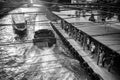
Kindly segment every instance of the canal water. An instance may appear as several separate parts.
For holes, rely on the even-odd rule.
[[[27,26],[28,30],[28,34],[24,40],[25,41],[15,40],[16,34],[14,34],[14,31],[12,25],[12,19],[11,14],[8,15],[2,19],[1,19],[0,23],[2,24],[6,24],[8,25],[1,26],[0,29],[0,43],[1,41],[0,48],[0,80],[89,80],[87,74],[80,66],[79,62],[68,55],[66,54],[70,51],[68,51],[65,49],[63,49],[64,46],[59,38],[56,33],[57,42],[55,45],[50,48],[39,49],[38,47],[33,45],[32,40],[34,35],[34,31],[45,28],[52,29],[49,24],[49,20],[46,17],[46,11],[43,11],[43,14],[36,15],[36,14],[29,13],[24,15],[25,18],[29,24]],[[43,10],[43,6],[41,10],[39,7],[39,9],[27,8],[25,9],[19,8],[10,12],[10,13],[14,13],[19,11],[24,12],[35,11],[39,11]],[[46,7],[45,10],[47,10]]]

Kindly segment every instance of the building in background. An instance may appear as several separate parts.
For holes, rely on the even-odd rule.
[[[71,3],[82,3],[88,1],[86,0],[71,0]]]

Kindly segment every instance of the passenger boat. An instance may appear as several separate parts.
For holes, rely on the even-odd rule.
[[[21,38],[25,38],[23,37],[27,36],[27,22],[24,18],[24,15],[22,14],[16,14],[12,15],[12,24],[14,32],[17,36],[17,37]]]
[[[56,45],[56,39],[54,34],[52,30],[46,29],[41,29],[37,31],[36,30],[33,41],[34,45],[40,48],[47,47],[52,47],[55,43]]]

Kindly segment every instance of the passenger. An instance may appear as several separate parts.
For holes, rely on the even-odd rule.
[[[104,17],[101,19],[103,24],[105,24],[106,20]]]
[[[72,34],[72,28],[70,26],[70,30],[69,35],[71,38]]]
[[[80,35],[79,40],[81,47],[83,43],[82,41],[83,39],[83,34],[81,32]]]
[[[65,31],[66,33],[67,31],[67,27],[66,25],[64,29]]]
[[[72,28],[71,32],[71,36],[73,39],[74,32],[74,28]]]
[[[76,30],[75,37],[75,41],[77,41],[78,35],[79,34],[77,28]]]
[[[84,9],[82,12],[82,16],[85,17],[86,17],[86,11]]]
[[[80,31],[77,32],[76,40],[79,41]]]
[[[77,39],[76,38],[77,31],[75,27],[74,30],[73,39]]]
[[[93,15],[92,13],[89,19],[89,21],[95,22],[96,21],[94,17],[94,13]]]
[[[98,51],[97,54],[98,52],[97,57],[98,55],[97,60],[97,65],[99,65],[100,59],[100,55],[102,52],[102,47],[99,47]]]
[[[90,48],[91,46],[91,52],[90,53],[92,56],[93,59],[95,52],[95,46],[94,42],[91,42]]]
[[[86,50],[87,44],[87,37],[84,33],[83,44],[83,50]]]
[[[102,67],[104,67],[106,63],[110,63],[109,62],[110,57],[108,53],[105,53],[102,59]]]
[[[75,12],[76,17],[80,17],[78,16],[80,15],[78,10],[76,11]]]
[[[90,39],[88,37],[86,42],[87,50],[90,50]]]
[[[110,73],[112,66],[113,68],[114,62],[115,55],[112,55],[110,59],[110,62],[108,66],[108,70]]]
[[[84,34],[82,34],[81,37],[81,45],[83,48],[84,44]]]
[[[63,30],[64,24],[64,20],[61,20],[61,27]]]
[[[65,30],[66,24],[65,26],[65,21],[63,19],[63,24],[62,25],[64,26],[61,28]]]
[[[69,25],[66,25],[66,31],[65,29],[66,33],[68,33]]]
[[[79,18],[81,15],[81,11],[79,11]]]
[[[70,28],[68,28],[68,34],[70,37]]]
[[[74,32],[74,28],[72,28],[71,35],[72,39],[73,38]]]
[[[105,53],[102,49],[99,55],[99,60],[98,65],[103,66],[103,61],[104,63],[103,59],[104,60]]]
[[[81,45],[80,38],[80,34],[79,32],[77,39],[79,45]]]

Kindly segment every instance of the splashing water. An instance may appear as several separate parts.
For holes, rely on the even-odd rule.
[[[2,47],[4,51],[1,55],[3,56],[1,57],[3,61],[2,66],[0,66],[6,72],[8,76],[14,77],[15,80],[21,80],[23,78],[27,78],[29,80],[81,80],[77,73],[76,75],[73,68],[74,67],[79,64],[78,61],[75,60],[70,58],[63,55],[63,51],[62,53],[59,47],[58,49],[56,46],[49,48],[40,49],[33,45],[33,43],[28,43],[24,44],[19,44],[7,46]],[[15,41],[14,37],[17,36],[13,33],[13,29],[12,26],[5,26],[5,28],[0,34],[1,35],[2,33],[2,38],[1,42],[15,42]],[[6,16],[4,21],[1,23],[6,23],[11,24],[11,18],[9,14],[8,16]],[[39,26],[40,25],[36,23],[36,30],[40,28],[45,28],[46,27]],[[31,33],[29,32],[29,36],[28,38],[30,41],[33,37]],[[30,27],[29,31],[31,31],[34,29],[29,26],[27,27]],[[39,17],[35,19],[38,20],[41,18]],[[45,19],[46,20],[45,16],[43,16]],[[47,26],[46,26],[47,29],[49,27]],[[5,79],[6,78],[2,79],[5,80]],[[30,30],[30,28],[32,29]],[[82,80],[84,80],[83,78]]]

